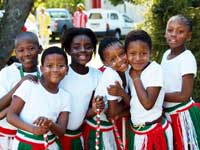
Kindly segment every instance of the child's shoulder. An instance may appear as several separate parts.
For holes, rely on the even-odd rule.
[[[4,74],[8,74],[12,73],[13,76],[17,71],[18,74],[19,70],[20,69],[18,69],[20,65],[21,67],[21,64],[17,63],[13,63],[12,65],[8,66],[7,66],[1,69],[3,70],[0,71],[2,75],[2,72]]]

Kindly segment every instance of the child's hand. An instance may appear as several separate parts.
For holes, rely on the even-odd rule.
[[[32,133],[36,135],[41,135],[46,133],[50,130],[46,127],[44,126],[33,126],[33,130]]]
[[[123,88],[121,87],[119,82],[117,80],[114,85],[110,85],[107,89],[108,93],[109,94],[113,96],[123,96],[124,92],[125,92]]]
[[[40,117],[36,119],[33,123],[34,125],[35,123],[35,125],[40,127],[41,126],[49,129],[49,128],[52,124],[53,123],[52,120],[49,119],[45,117]]]
[[[98,97],[94,97],[92,101],[92,108],[93,112],[96,112],[96,108],[97,109],[103,110],[105,106],[104,102],[103,97],[97,96]]]

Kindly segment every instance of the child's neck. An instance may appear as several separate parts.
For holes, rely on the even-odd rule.
[[[127,83],[126,82],[125,72],[118,72],[119,75],[122,81],[123,87],[125,88]]]
[[[183,46],[178,48],[172,49],[171,50],[171,55],[176,56],[180,54],[187,49],[185,48],[187,47]]]
[[[70,65],[72,69],[76,72],[80,74],[87,74],[89,72],[89,68],[87,66],[73,63],[70,64]]]
[[[25,68],[23,65],[22,67],[23,71],[27,73],[37,72],[38,70],[37,66],[36,66],[29,68]]]
[[[52,93],[57,93],[59,91],[58,84],[54,84],[47,82],[43,76],[42,76],[40,80],[40,82],[45,89],[49,92]]]

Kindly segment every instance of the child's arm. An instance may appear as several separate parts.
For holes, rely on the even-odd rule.
[[[36,82],[37,80],[36,76],[31,75],[27,75],[23,77],[10,91],[5,95],[1,98],[0,99],[0,111],[3,111],[4,109],[8,109],[6,108],[10,105],[12,98],[13,93],[17,90],[16,89],[24,82],[22,81],[28,80]]]
[[[115,82],[115,85],[111,85],[107,88],[108,94],[109,94],[113,96],[118,96],[122,97],[122,98],[124,102],[118,102],[118,100],[114,100],[110,101],[108,99],[108,113],[109,117],[113,118],[114,117],[117,115],[118,115],[124,111],[128,106],[129,108],[130,101],[130,97],[126,92],[120,85],[119,82]]]
[[[182,88],[180,92],[167,93],[165,94],[165,98],[164,100],[168,102],[187,102],[190,98],[192,94],[194,79],[194,74],[187,74],[183,76],[182,79]]]
[[[29,124],[23,121],[19,118],[19,115],[24,106],[25,102],[19,97],[17,96],[13,96],[13,98],[7,114],[7,119],[9,123],[13,125],[17,128],[24,130],[37,135],[41,135],[47,132],[49,130],[46,128],[42,127],[38,127],[32,124]]]
[[[134,70],[132,68],[130,71],[130,75],[132,79],[133,85],[134,83],[135,88],[138,98],[145,109],[150,110],[154,105],[156,101],[160,91],[161,87],[149,87],[145,90],[142,83],[140,79],[140,74]]]
[[[122,98],[127,106],[131,105],[130,104],[130,97],[122,87],[121,87],[119,82],[117,81],[116,80],[115,85],[111,85],[107,88],[108,94],[112,95],[113,96],[118,96],[122,97]]]
[[[55,124],[52,120],[45,117],[40,117],[33,122],[34,125],[35,123],[35,125],[40,127],[41,126],[46,128],[52,132],[53,133],[59,136],[63,136],[67,127],[69,116],[69,112],[61,112],[59,115],[59,116],[56,123]]]
[[[6,108],[0,112],[0,120],[6,117],[8,110],[9,107]]]

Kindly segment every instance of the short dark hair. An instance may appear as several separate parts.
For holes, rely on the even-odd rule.
[[[38,39],[37,35],[35,33],[31,32],[27,31],[29,32],[22,32],[17,35],[15,39],[15,47],[16,47],[19,41],[26,39],[30,40],[32,43],[38,46],[40,45]]]
[[[44,62],[47,55],[56,54],[62,55],[64,57],[66,64],[67,65],[68,65],[68,61],[67,56],[64,50],[61,48],[54,46],[47,48],[43,53],[41,57],[41,64],[44,65]]]
[[[118,39],[114,37],[106,37],[104,38],[100,41],[100,42],[98,50],[98,53],[102,61],[104,61],[105,60],[103,56],[103,53],[106,48],[116,43],[119,43],[123,46],[122,42]]]
[[[85,28],[71,28],[67,30],[64,34],[61,41],[62,48],[64,48],[66,52],[70,52],[69,51],[73,38],[78,35],[85,35],[89,37],[91,41],[94,48],[94,53],[96,53],[96,49],[97,39],[95,34],[91,29]]]
[[[131,42],[139,40],[140,41],[147,43],[147,46],[148,44],[150,51],[152,48],[152,42],[151,38],[147,32],[143,30],[134,30],[130,32],[129,32],[125,39],[125,50],[127,51],[128,46],[130,43]]]
[[[168,22],[174,19],[179,19],[187,26],[188,26],[190,32],[192,32],[192,27],[193,29],[192,22],[188,17],[187,17],[181,14],[176,14],[178,15],[175,15],[171,17],[170,18],[168,21]]]

